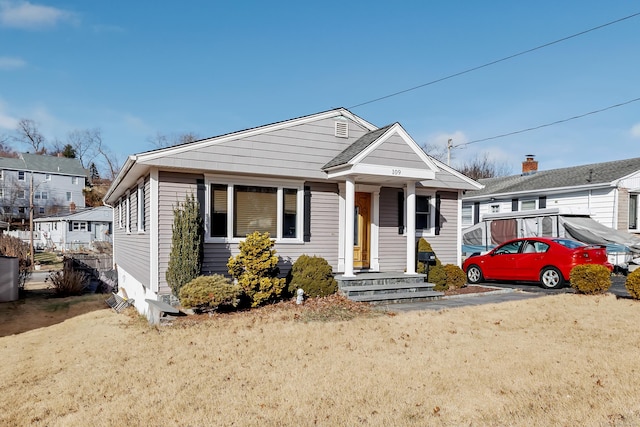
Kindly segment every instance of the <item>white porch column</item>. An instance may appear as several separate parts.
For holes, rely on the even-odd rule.
[[[406,186],[406,223],[407,227],[406,234],[406,244],[407,252],[406,256],[407,262],[405,274],[416,274],[415,263],[415,245],[416,247],[415,236],[416,229],[415,220],[416,205],[415,190],[415,182],[409,181]]]
[[[353,177],[346,177],[345,210],[345,254],[344,277],[354,277],[353,264],[354,266],[354,256],[353,252],[354,244],[354,226],[355,216],[354,212],[355,208],[355,183]]]
[[[372,192],[372,207],[371,226],[370,259],[370,269],[373,271],[379,271],[380,268],[379,263],[379,226],[380,194],[379,188],[377,191]]]

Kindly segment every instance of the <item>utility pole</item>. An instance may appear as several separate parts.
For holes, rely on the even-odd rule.
[[[448,139],[447,146],[447,165],[450,166],[451,154],[451,149],[453,148],[452,139]]]
[[[34,206],[33,202],[34,198],[34,191],[33,184],[34,186],[33,177],[33,171],[31,171],[30,184],[30,195],[29,197],[30,201],[29,203],[30,207],[29,211],[30,233],[30,257],[31,269],[33,269],[34,263],[34,242],[33,231],[34,233],[33,226],[33,214]]]

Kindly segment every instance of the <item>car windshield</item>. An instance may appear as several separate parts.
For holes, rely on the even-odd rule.
[[[584,243],[578,242],[574,240],[566,239],[556,239],[553,241],[564,246],[570,249],[573,249],[586,246]]]

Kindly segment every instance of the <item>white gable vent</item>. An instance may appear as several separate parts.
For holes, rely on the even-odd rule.
[[[349,136],[349,129],[348,122],[342,121],[336,121],[335,124],[335,136],[341,138],[348,138]]]

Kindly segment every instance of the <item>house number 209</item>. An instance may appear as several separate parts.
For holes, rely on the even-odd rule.
[[[401,175],[402,173],[403,172],[399,169],[392,169],[392,175]]]

